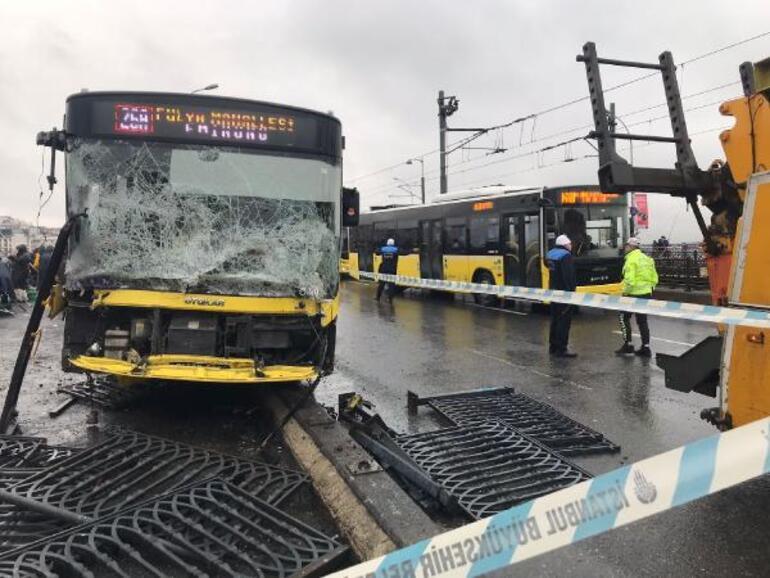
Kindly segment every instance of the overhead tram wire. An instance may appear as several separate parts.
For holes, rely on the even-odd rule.
[[[510,147],[505,152],[521,149],[536,143],[546,141],[558,137],[593,128],[593,123],[591,123],[560,131],[532,139],[524,143]],[[740,85],[740,81],[734,81],[715,86],[682,96],[682,100],[687,100]],[[625,119],[655,109],[667,107],[667,103],[663,102],[633,110],[622,115]],[[484,155],[463,160],[455,164],[455,167],[485,159],[489,155]],[[687,111],[696,110],[719,104],[726,99],[719,100],[685,110]],[[384,183],[375,188],[371,193],[393,189],[392,183]],[[634,126],[668,118],[668,116],[662,116],[633,123],[629,126]],[[430,169],[424,173],[428,176],[436,174],[439,169]],[[455,147],[466,139],[460,139],[454,143],[450,144],[450,147]],[[420,181],[413,181],[412,185],[417,186]],[[725,98],[739,98],[735,96]],[[436,181],[432,177],[429,181]]]
[[[546,141],[556,137],[594,128],[593,122],[570,129],[564,130],[537,138],[521,145],[510,147],[506,152],[524,148],[534,143]],[[682,100],[696,97],[725,88],[740,85],[740,81],[736,81],[717,86],[688,95],[683,96]],[[659,108],[667,107],[667,103],[662,103],[642,108],[623,114],[623,118],[627,118],[645,112]],[[629,124],[629,126],[636,126],[671,118],[667,115],[645,119]],[[711,102],[686,109],[685,112],[689,112],[721,104],[725,99]],[[464,160],[454,165],[455,167],[485,159],[486,155]],[[426,172],[426,175],[436,173],[436,169]],[[504,160],[492,161],[492,165],[498,162],[504,162]]]
[[[549,163],[531,167],[517,171],[501,173],[489,176],[482,176],[465,184],[472,184],[484,180],[489,180],[493,181],[505,177],[509,177],[545,169],[562,164],[582,161],[591,158],[596,158],[596,154],[588,154],[580,156],[564,159]],[[584,141],[586,138],[580,137],[552,145],[547,146],[536,150],[521,154],[506,160],[516,160],[529,157],[549,151],[574,142]],[[713,127],[691,133],[689,137],[693,138],[717,131],[722,131],[732,127],[728,125],[726,126]],[[477,167],[473,167],[465,170],[449,173],[449,176],[471,172]],[[635,150],[645,148],[651,146],[656,143],[646,143],[635,147]],[[434,181],[439,178],[435,176],[426,180]]]
[[[545,169],[562,164],[582,161],[591,158],[595,159],[598,156],[594,154],[588,154],[580,156],[556,161],[547,164],[531,167],[525,169],[488,176],[482,176],[473,180],[466,184],[472,184],[484,180],[493,180]],[[700,136],[717,131],[722,131],[731,128],[731,126],[725,126],[713,127],[689,134],[691,138]],[[636,150],[651,146],[656,143],[646,143],[633,148]],[[624,150],[628,150],[627,146]]]
[[[715,55],[762,38],[770,36],[770,30],[742,40],[737,41],[677,63],[678,66],[682,66],[703,60]],[[509,126],[524,118],[535,118],[561,110],[582,102],[589,100],[589,96],[583,96],[518,118],[485,130],[482,134],[500,127]],[[605,93],[617,90],[658,75],[658,71],[636,77],[604,89]],[[399,167],[404,163],[400,162],[350,180],[353,183]],[[439,149],[434,149],[429,152],[413,156],[426,156],[437,153]]]

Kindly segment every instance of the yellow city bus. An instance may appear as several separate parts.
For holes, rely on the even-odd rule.
[[[54,146],[66,152],[67,216],[79,218],[70,238],[63,281],[54,294],[65,316],[63,363],[65,369],[132,378],[228,383],[254,383],[312,380],[333,367],[338,308],[340,241],[342,226],[356,224],[358,205],[346,207],[342,187],[342,126],[336,117],[304,109],[256,101],[191,94],[87,92],[67,98],[65,125]]]
[[[603,193],[595,186],[543,187],[539,188],[509,187],[500,185],[445,194],[427,205],[380,209],[361,214],[359,226],[350,229],[351,241],[350,259],[356,259],[362,271],[377,271],[379,264],[377,249],[389,238],[394,238],[399,249],[398,274],[413,277],[513,286],[548,287],[548,271],[542,257],[551,248],[560,233],[567,234],[573,242],[579,291],[619,294],[621,290],[622,247],[628,235],[629,212],[625,196]],[[490,296],[477,295],[478,302],[491,302]]]

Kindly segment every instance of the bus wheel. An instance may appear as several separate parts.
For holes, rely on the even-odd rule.
[[[498,298],[492,295],[480,293],[474,293],[473,296],[475,302],[479,305],[490,307],[496,306],[498,303]],[[480,271],[475,274],[473,282],[478,284],[487,285],[495,285],[495,280],[491,273],[487,271]]]

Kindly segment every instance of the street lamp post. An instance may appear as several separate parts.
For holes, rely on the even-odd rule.
[[[213,90],[219,88],[219,84],[213,83],[201,88],[196,89],[190,92],[193,94],[200,92]]]
[[[414,158],[412,159],[408,159],[405,164],[410,165],[414,164],[415,161],[421,163],[421,181],[420,179],[421,187],[421,201],[424,206],[426,201],[425,194],[425,187],[424,164],[424,158]]]

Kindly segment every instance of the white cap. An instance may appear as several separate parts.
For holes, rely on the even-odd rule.
[[[571,244],[571,240],[566,235],[562,234],[557,237],[555,242],[556,246],[559,246],[564,247]]]
[[[390,246],[394,246],[395,244],[395,242],[393,238],[389,238],[386,243],[386,245]]]
[[[626,242],[627,245],[635,247],[640,247],[641,243],[639,239],[635,237],[630,237]]]

